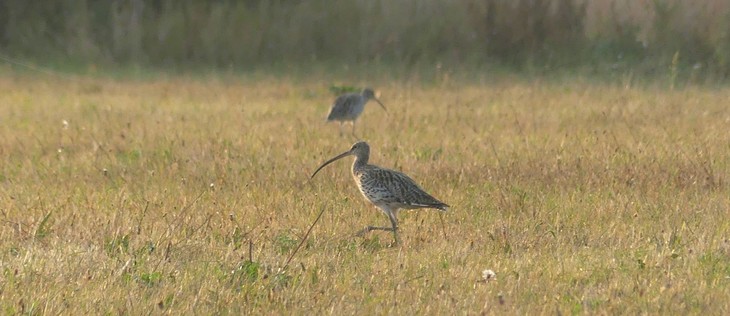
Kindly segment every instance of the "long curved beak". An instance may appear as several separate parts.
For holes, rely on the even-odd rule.
[[[373,100],[374,100],[383,108],[386,113],[387,113],[387,109],[385,107],[377,98],[373,98]]]
[[[312,175],[310,178],[311,179],[323,168],[329,164],[337,160],[345,157],[351,155],[351,151],[347,151],[327,161],[318,168],[317,169]]]

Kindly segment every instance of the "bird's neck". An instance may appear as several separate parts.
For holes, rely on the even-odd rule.
[[[354,162],[352,167],[353,173],[367,165],[369,159],[369,155],[360,155],[362,156],[357,156]]]

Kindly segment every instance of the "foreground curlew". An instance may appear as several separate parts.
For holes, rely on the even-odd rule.
[[[368,164],[370,149],[366,142],[361,141],[354,144],[351,149],[325,162],[312,174],[311,179],[325,166],[341,158],[352,155],[356,157],[352,167],[352,173],[357,186],[364,197],[385,213],[389,217],[392,227],[384,227],[368,226],[359,233],[361,234],[374,230],[393,231],[396,243],[400,243],[397,231],[398,227],[397,213],[399,209],[408,209],[431,208],[447,211],[449,206],[428,194],[422,189],[409,177],[403,173]]]
[[[370,100],[375,100],[387,113],[387,111],[383,104],[376,98],[373,90],[369,88],[365,88],[361,93],[351,93],[342,95],[337,98],[332,106],[327,118],[327,122],[336,121],[340,121],[340,135],[342,135],[342,126],[344,122],[348,121],[352,123],[352,135],[357,138],[358,138],[355,134],[355,122],[364,109],[365,104]]]

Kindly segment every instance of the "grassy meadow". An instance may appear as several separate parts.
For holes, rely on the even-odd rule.
[[[264,75],[162,76],[138,79],[91,77],[60,78],[7,72],[0,76],[0,313],[5,314],[367,314],[730,314],[730,189],[727,182],[730,169],[730,90],[726,87],[610,84],[578,79],[515,78],[421,81],[344,73],[341,77],[314,72],[308,76]],[[348,149],[355,140],[338,134],[338,125],[323,122],[334,95],[327,89],[333,84],[375,87],[389,112],[369,103],[358,124],[358,134],[372,146],[370,163],[406,172],[429,192],[453,207],[441,217],[433,210],[405,211],[400,213],[401,246],[393,246],[390,232],[372,232],[363,238],[352,235],[366,225],[387,225],[388,218],[360,197],[349,172],[352,158],[330,165],[310,181],[309,176],[325,160]],[[322,216],[295,255],[291,256],[322,209]],[[480,282],[485,268],[496,272],[496,280]]]

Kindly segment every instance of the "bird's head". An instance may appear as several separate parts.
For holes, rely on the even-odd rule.
[[[375,92],[370,88],[365,88],[364,90],[363,88],[362,95],[363,97],[369,100],[375,100],[387,113],[387,110],[381,101],[377,98],[376,99]]]
[[[359,141],[352,145],[352,146],[349,150],[334,157],[330,159],[324,163],[314,172],[310,178],[312,178],[323,168],[327,165],[335,161],[348,156],[355,156],[359,159],[365,159],[363,163],[366,163],[369,155],[370,148],[366,141]]]

